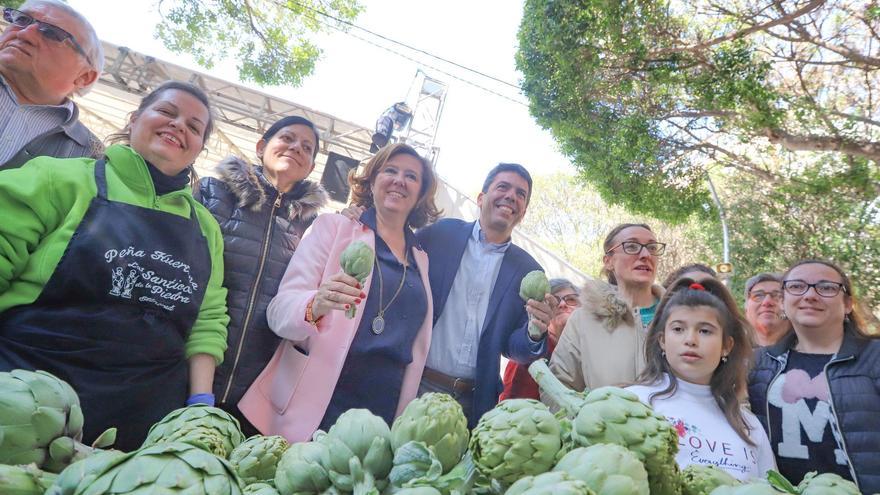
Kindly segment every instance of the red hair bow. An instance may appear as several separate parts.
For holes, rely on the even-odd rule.
[[[695,282],[691,284],[690,283],[689,289],[695,290],[704,291],[706,290],[704,286],[699,283]]]

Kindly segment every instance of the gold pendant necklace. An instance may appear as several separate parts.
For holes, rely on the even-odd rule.
[[[376,266],[378,270],[379,280],[379,307],[377,316],[372,321],[371,329],[375,335],[379,335],[384,332],[385,326],[384,313],[396,299],[401,291],[405,281],[408,263],[403,264],[403,274],[399,286],[389,302],[383,307],[382,303],[383,293],[383,283],[382,270],[378,263],[378,259],[374,251],[374,266]]]

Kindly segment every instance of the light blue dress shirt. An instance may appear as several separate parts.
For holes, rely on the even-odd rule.
[[[477,221],[469,238],[444,308],[432,331],[432,340],[426,363],[426,367],[453,377],[473,379],[475,375],[479,343],[485,320],[489,302],[504,255],[511,243],[496,244],[486,241],[485,235]]]

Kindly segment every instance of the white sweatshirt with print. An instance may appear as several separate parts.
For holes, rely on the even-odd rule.
[[[662,381],[652,385],[635,385],[626,388],[637,395],[641,401],[652,406],[656,412],[664,415],[676,429],[679,439],[679,450],[676,459],[682,469],[692,464],[715,465],[740,480],[764,477],[768,469],[776,469],[775,459],[766,433],[755,416],[746,409],[742,410],[743,417],[750,429],[750,438],[755,445],[748,445],[730,425],[714,398],[708,385],[698,385],[678,379],[676,392],[671,396],[655,397],[652,404],[650,400],[652,393],[664,390],[668,384],[668,377],[664,376]]]

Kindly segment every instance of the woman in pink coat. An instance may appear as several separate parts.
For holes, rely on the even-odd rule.
[[[402,143],[384,147],[367,163],[360,175],[351,175],[352,203],[366,208],[359,222],[338,214],[319,215],[296,249],[267,313],[270,328],[284,339],[267,366],[240,401],[239,408],[251,423],[265,435],[279,434],[291,441],[307,441],[317,428],[328,429],[342,412],[351,408],[367,408],[390,423],[416,395],[430,342],[432,312],[427,257],[411,231],[435,220],[440,214],[434,203],[436,180],[431,167],[414,149]],[[339,257],[343,250],[354,241],[362,241],[374,249],[374,267],[363,284],[341,271]],[[357,310],[354,319],[347,319],[344,311],[353,306]]]

